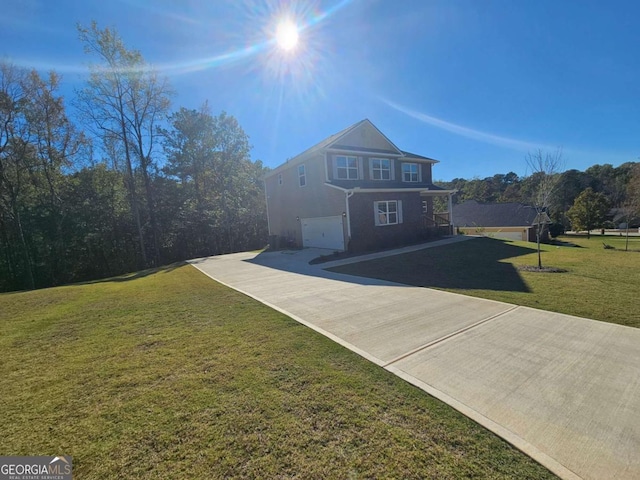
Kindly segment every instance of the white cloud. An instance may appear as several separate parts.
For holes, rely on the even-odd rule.
[[[379,98],[382,102],[398,111],[418,120],[422,122],[453,133],[462,136],[483,142],[520,151],[539,150],[537,149],[550,150],[555,150],[557,146],[551,146],[540,143],[526,141],[505,137],[473,129],[463,126],[448,122],[421,112],[416,111],[404,106],[383,98]]]

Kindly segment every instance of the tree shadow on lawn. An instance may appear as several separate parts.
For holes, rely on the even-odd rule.
[[[106,278],[75,283],[78,285],[84,285],[100,283],[117,282],[125,282],[142,278],[158,273],[168,273],[186,264],[184,261],[180,261],[171,264],[158,267],[150,268],[131,273],[124,274]]]
[[[536,249],[519,246],[507,241],[488,238],[480,238],[474,240],[441,247],[430,248],[409,253],[327,269],[333,272],[368,277],[415,286],[467,290],[485,290],[531,292],[514,266],[499,260],[536,253]]]

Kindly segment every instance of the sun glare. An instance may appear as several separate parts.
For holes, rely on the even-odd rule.
[[[282,50],[286,51],[290,51],[294,49],[298,44],[299,34],[297,26],[292,22],[287,20],[282,22],[277,26],[276,35],[276,41],[278,45]]]

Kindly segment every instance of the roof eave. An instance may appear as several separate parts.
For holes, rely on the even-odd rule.
[[[324,185],[344,192],[361,193],[413,193],[430,194],[434,196],[440,194],[447,194],[456,191],[440,190],[430,190],[424,187],[411,187],[405,188],[401,187],[389,188],[367,188],[357,187],[347,188],[336,185],[329,182],[325,182]]]
[[[335,148],[327,147],[326,150],[332,153],[340,153],[360,155],[374,156],[376,155],[382,157],[388,157],[403,158],[402,154],[384,152],[384,153],[372,151],[364,150],[351,150],[339,148]]]

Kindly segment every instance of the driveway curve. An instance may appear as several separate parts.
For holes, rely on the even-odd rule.
[[[213,279],[264,303],[321,333],[447,403],[508,441],[564,479],[640,479],[640,330],[632,328],[435,290],[328,272],[324,268],[371,257],[364,257],[317,265],[308,265],[309,260],[327,252],[317,249],[260,253],[250,252],[196,259],[189,263]],[[458,239],[448,240],[409,248],[427,248]],[[390,255],[407,251],[401,250],[383,254]]]

